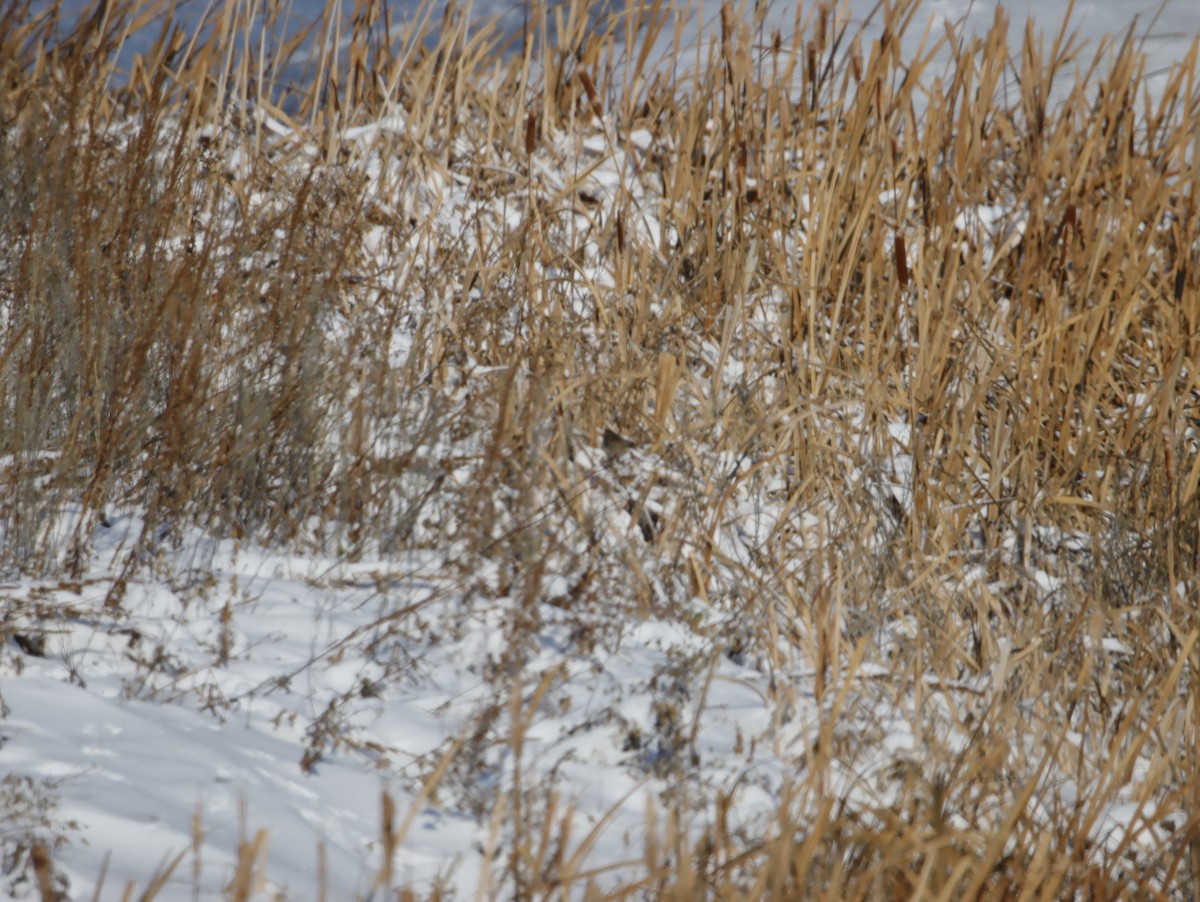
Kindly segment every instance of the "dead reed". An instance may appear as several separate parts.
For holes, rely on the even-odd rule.
[[[453,788],[498,741],[517,759],[546,684],[521,666],[541,624],[567,611],[580,649],[607,647],[633,618],[684,618],[691,598],[738,613],[741,633],[712,637],[716,646],[779,676],[777,707],[808,691],[824,716],[772,824],[750,837],[728,827],[729,796],[710,797],[697,832],[692,811],[668,809],[665,828],[649,815],[640,877],[589,870],[590,836],[572,837],[569,805],[515,782],[478,809],[513,840],[490,876],[494,893],[525,898],[958,898],[1179,897],[1200,892],[1200,742],[1195,710],[1200,487],[1196,428],[1200,339],[1197,45],[1153,97],[1143,93],[1145,62],[1131,36],[1084,58],[1067,31],[1010,44],[1003,10],[985,36],[933,31],[916,58],[902,58],[899,36],[920,19],[916,2],[893,3],[876,32],[853,28],[823,3],[786,36],[726,4],[712,46],[678,48],[676,69],[651,66],[651,46],[681,10],[659,1],[600,18],[582,1],[538,11],[516,45],[431,4],[409,25],[362,1],[349,25],[329,19],[305,77],[291,81],[301,39],[264,54],[256,4],[223,3],[199,38],[163,21],[154,49],[117,71],[128,25],[164,13],[159,5],[99,2],[77,27],[8,3],[0,20],[0,562],[8,571],[80,575],[109,509],[137,507],[147,525],[109,591],[108,605],[189,528],[355,556],[442,548],[449,587],[512,603],[497,703],[430,778]],[[687,780],[688,724],[664,697],[655,774]],[[902,721],[920,744],[879,768],[884,712]],[[250,899],[258,841],[228,895]],[[386,805],[383,848],[404,842]],[[1134,812],[1118,827],[1105,819],[1118,803]]]

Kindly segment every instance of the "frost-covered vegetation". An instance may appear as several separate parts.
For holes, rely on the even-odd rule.
[[[1200,243],[1200,100],[1196,48],[1149,93],[1133,39],[1081,53],[1067,30],[1010,44],[1003,11],[985,36],[933,31],[914,57],[899,49],[920,8],[902,0],[863,26],[813,4],[785,34],[728,5],[709,41],[649,63],[687,11],[661,2],[593,12],[584,0],[533,15],[523,37],[470,29],[452,7],[398,23],[374,2],[280,44],[256,4],[217,4],[202,32],[174,28],[166,11],[113,0],[68,26],[16,3],[0,17],[0,568],[0,893],[86,898],[134,880],[149,898],[446,898],[947,898],[1191,896],[1200,891],[1200,647]],[[125,70],[121,46],[134,23],[163,14],[159,43]]]

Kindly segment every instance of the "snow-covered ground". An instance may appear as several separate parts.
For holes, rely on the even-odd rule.
[[[333,899],[367,898],[383,865],[382,799],[388,793],[402,839],[392,861],[393,882],[419,891],[440,884],[470,898],[483,885],[514,839],[507,829],[490,829],[488,813],[503,803],[518,773],[532,791],[530,821],[539,831],[549,810],[574,813],[566,857],[582,852],[578,870],[630,862],[608,876],[635,876],[643,851],[648,808],[690,811],[698,824],[712,818],[711,799],[727,794],[731,829],[766,827],[824,726],[863,747],[851,769],[838,762],[827,775],[830,792],[870,804],[894,791],[892,771],[921,752],[912,728],[930,722],[907,681],[876,667],[852,674],[851,702],[813,699],[814,672],[801,665],[781,670],[737,650],[738,619],[696,599],[688,621],[650,616],[607,625],[613,636],[581,639],[566,582],[550,578],[536,615],[542,622],[518,663],[506,638],[521,601],[483,596],[495,573],[447,580],[446,561],[432,556],[350,563],[316,554],[286,554],[194,533],[126,586],[119,610],[105,611],[119,551],[142,527],[134,516],[113,516],[97,535],[98,555],[78,582],[17,580],[0,587],[9,610],[0,674],[5,716],[0,722],[0,762],[10,793],[54,801],[4,826],[5,831],[67,840],[52,856],[74,899],[91,898],[102,875],[108,899],[129,882],[144,889],[153,873],[181,857],[157,899],[215,898],[235,875],[237,846],[266,832],[254,859],[272,898],[313,899],[322,885]],[[1006,677],[1002,667],[995,678],[949,684],[931,676],[925,707],[944,697],[956,720],[972,709],[982,716]],[[1141,811],[1122,801],[1098,820],[1097,837],[1120,831]],[[739,527],[721,543],[726,554],[744,554],[751,536]],[[28,899],[34,888],[9,874],[0,891]],[[524,722],[522,743],[495,742]],[[964,745],[967,736],[950,729],[940,740]],[[440,780],[423,792],[423,780],[434,771]],[[1039,574],[1051,598],[1055,579]],[[1056,793],[1074,791],[1059,778]]]
[[[150,874],[180,852],[188,852],[160,899],[215,895],[231,878],[237,842],[269,829],[265,874],[289,899],[314,897],[321,851],[332,898],[364,898],[372,888],[362,877],[381,868],[381,794],[392,794],[399,824],[413,818],[394,863],[397,881],[421,890],[440,877],[470,895],[504,839],[474,820],[512,778],[516,749],[480,749],[481,769],[424,799],[413,777],[472,733],[474,718],[498,705],[495,717],[508,718],[507,685],[487,682],[487,664],[503,657],[505,606],[472,606],[460,590],[423,577],[423,562],[353,564],[311,556],[275,554],[196,536],[192,545],[163,562],[176,577],[131,583],[119,616],[98,617],[113,574],[99,565],[79,584],[21,582],[4,586],[4,596],[40,613],[5,623],[21,639],[37,637],[33,654],[10,643],[4,652],[0,762],[7,773],[47,780],[59,804],[49,817],[71,842],[54,854],[75,898],[89,898],[106,856],[109,894],[129,880],[144,888]],[[565,626],[546,621],[525,667],[525,697],[541,700],[518,714],[531,720],[519,757],[527,776],[559,793],[580,817],[576,838],[604,819],[590,861],[609,863],[640,858],[647,806],[679,778],[657,771],[680,751],[660,746],[673,736],[698,765],[692,790],[699,805],[713,786],[738,791],[738,817],[770,817],[794,756],[816,723],[802,673],[786,676],[798,689],[788,724],[775,721],[772,682],[786,677],[732,659],[719,641],[721,616],[698,604],[694,615],[706,628],[652,620],[623,627],[619,651],[582,654]],[[709,679],[701,694],[680,679],[680,663],[700,656]],[[138,524],[116,517],[103,538],[111,550]],[[682,722],[664,739],[663,712],[675,703]],[[204,828],[199,847],[193,848],[195,815]],[[900,730],[892,742],[910,743]]]
[[[680,810],[698,826],[712,820],[712,799],[727,797],[729,827],[752,835],[767,826],[824,728],[861,749],[841,755],[826,776],[830,793],[871,806],[896,791],[895,773],[932,741],[965,748],[968,735],[951,725],[941,736],[930,735],[930,707],[944,707],[945,723],[984,716],[1008,676],[1007,661],[989,678],[948,683],[932,674],[924,693],[893,672],[871,666],[842,676],[854,684],[847,697],[814,699],[814,671],[800,663],[782,669],[738,650],[738,616],[695,599],[686,621],[651,615],[597,626],[609,636],[581,637],[567,582],[548,579],[531,645],[517,650],[507,644],[514,618],[528,615],[519,599],[486,597],[496,573],[448,579],[446,560],[430,555],[352,563],[318,554],[282,553],[194,533],[125,586],[120,609],[105,610],[120,549],[142,528],[135,516],[112,516],[97,536],[98,555],[80,581],[15,580],[2,585],[7,640],[0,654],[0,770],[12,799],[6,834],[45,838],[73,899],[92,898],[102,877],[106,899],[176,863],[156,899],[216,898],[235,875],[239,843],[262,842],[251,857],[268,898],[366,898],[383,866],[383,796],[394,802],[393,827],[402,836],[391,863],[392,884],[426,891],[438,884],[468,898],[487,885],[515,838],[490,822],[519,778],[528,787],[529,823],[579,857],[577,871],[607,866],[609,879],[639,874],[649,811]],[[1148,812],[1122,793],[1096,822],[1095,836],[1121,838],[1134,827],[1138,842],[1153,846],[1165,836],[1135,826]],[[0,882],[0,897],[37,898],[26,867],[18,867]],[[745,555],[754,538],[740,525],[720,542],[725,555]],[[1058,797],[1083,796],[1089,791],[1054,773],[1045,780]],[[1049,603],[1060,589],[1052,575],[1037,572]],[[1103,640],[1114,660],[1128,653],[1116,640]],[[903,641],[907,625],[899,623],[890,641]],[[734,516],[753,529],[752,510]]]

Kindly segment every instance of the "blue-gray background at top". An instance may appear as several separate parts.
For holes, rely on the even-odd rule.
[[[1150,73],[1161,72],[1183,56],[1200,31],[1200,0],[1078,0],[1071,18],[1071,28],[1093,48],[1102,36],[1122,34],[1133,25],[1135,34],[1144,39]],[[913,52],[926,23],[932,18],[937,24],[935,35],[942,35],[941,21],[962,23],[968,32],[982,32],[991,25],[999,0],[924,0],[905,39],[906,51]],[[1003,5],[1010,15],[1013,43],[1018,42],[1027,17],[1048,35],[1053,34],[1069,7],[1065,0],[1004,0]],[[472,11],[473,22],[497,17],[506,31],[519,34],[530,3],[526,0],[473,0]],[[692,10],[683,20],[685,45],[694,42],[702,27],[709,35],[718,28],[720,0],[680,0],[679,7]],[[768,0],[768,23],[778,27],[787,35],[795,17],[796,3]],[[317,19],[327,5],[319,0],[290,0],[292,22],[308,22]],[[842,0],[838,8],[852,19],[862,20],[877,6],[877,0]],[[175,8],[184,22],[196,22],[208,4],[199,0],[180,0]],[[397,21],[412,16],[419,6],[419,0],[383,0]],[[143,51],[154,38],[153,27],[132,38],[127,49],[131,52]],[[330,0],[330,5],[349,14],[353,9],[353,0]],[[62,7],[69,12],[87,7],[85,0],[65,0]],[[602,0],[611,8],[618,8],[630,0]],[[35,0],[34,10],[48,5],[47,0]],[[669,45],[661,42],[658,53],[665,54]],[[438,3],[435,14],[439,17],[445,3]],[[467,7],[467,0],[457,0],[457,8]],[[551,7],[565,0],[545,0]],[[748,0],[747,9],[753,10],[755,0]],[[816,8],[811,2],[804,9]]]

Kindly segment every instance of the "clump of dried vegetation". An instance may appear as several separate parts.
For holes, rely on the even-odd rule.
[[[217,4],[202,33],[184,31],[159,7],[116,0],[73,22],[12,2],[0,19],[0,562],[7,571],[76,578],[87,569],[95,533],[114,507],[136,507],[146,526],[113,576],[106,604],[119,611],[126,583],[189,529],[360,557],[453,548],[446,564],[464,595],[513,598],[508,659],[495,677],[510,680],[546,617],[568,617],[580,647],[605,647],[636,617],[684,617],[691,598],[738,614],[739,634],[717,637],[726,651],[780,675],[778,705],[805,691],[828,716],[768,831],[743,837],[724,818],[730,799],[714,797],[704,835],[649,818],[642,876],[613,885],[583,866],[591,836],[570,842],[540,825],[568,822],[514,785],[501,815],[517,838],[494,878],[505,895],[680,898],[1049,898],[1200,894],[1200,723],[1197,719],[1200,477],[1195,408],[1200,397],[1200,103],[1195,46],[1152,95],[1132,37],[1083,58],[1067,32],[1010,43],[1004,12],[984,36],[934,30],[912,58],[899,49],[920,8],[901,0],[864,28],[814,4],[788,35],[762,28],[754,10],[724,7],[711,48],[678,48],[673,67],[651,66],[648,51],[682,10],[658,2],[593,16],[585,0],[539,10],[515,40],[468,27],[452,8],[398,23],[369,1],[289,42],[257,40],[276,26],[253,4]],[[872,738],[842,728],[889,709],[925,742],[867,805],[829,775],[854,772]],[[630,737],[656,774],[686,767],[687,737],[664,698],[659,737]],[[128,32],[145,21],[161,22],[154,47],[136,59],[120,53]],[[516,678],[509,740],[517,758],[531,716]],[[471,762],[469,736],[430,774],[431,786]],[[256,871],[251,849],[230,895],[249,898]],[[385,862],[404,838],[385,808]],[[1100,830],[1118,803],[1129,810],[1121,829]]]

